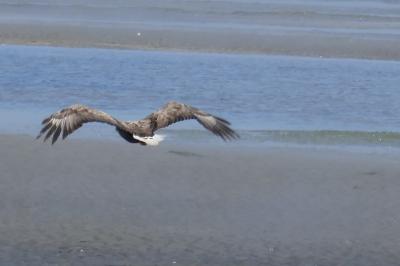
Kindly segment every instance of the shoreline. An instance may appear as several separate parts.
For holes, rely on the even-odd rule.
[[[210,49],[209,50],[195,49],[197,50],[190,49],[168,48],[154,48],[142,46],[128,46],[118,45],[98,44],[78,45],[66,44],[44,41],[34,41],[28,42],[20,41],[0,42],[0,46],[17,46],[55,48],[78,49],[97,49],[121,51],[144,52],[176,53],[183,54],[207,54],[241,56],[260,56],[284,58],[298,58],[313,59],[336,60],[352,60],[373,61],[392,62],[396,63],[400,61],[400,57],[394,59],[383,57],[384,58],[376,57],[350,57],[309,55],[298,54],[265,53],[254,51],[230,51]]]
[[[157,147],[168,146],[201,148],[201,146],[212,147],[224,149],[234,147],[239,150],[241,149],[255,151],[260,151],[272,149],[279,149],[298,150],[306,152],[320,151],[339,152],[355,154],[378,154],[392,156],[396,156],[400,154],[400,147],[398,143],[400,133],[392,132],[328,131],[318,130],[314,131],[280,130],[252,130],[246,131],[240,130],[236,131],[241,135],[240,139],[226,142],[203,129],[194,129],[183,128],[179,129],[165,129],[156,133],[165,136],[164,141]],[[117,134],[114,130],[102,125],[81,128],[78,133],[73,134],[64,140],[60,140],[53,145],[57,146],[68,144],[71,141],[113,143],[119,145],[130,145]],[[50,145],[51,141],[43,142],[43,138],[36,140],[37,133],[40,131],[40,126],[36,126],[37,130],[27,132],[22,129],[15,131],[8,131],[4,129],[0,134],[0,136],[9,137],[19,137],[28,138],[36,142],[46,145]],[[360,137],[361,134],[365,135]]]

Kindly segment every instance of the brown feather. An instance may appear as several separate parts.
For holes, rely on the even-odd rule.
[[[151,134],[158,129],[166,127],[174,123],[185,120],[190,119],[195,119],[202,125],[207,129],[224,140],[229,140],[239,138],[239,136],[234,130],[229,127],[230,123],[226,120],[222,118],[214,116],[191,106],[182,103],[174,102],[170,102],[159,110],[151,114],[143,120],[149,119],[154,121],[153,125],[155,125],[151,133]]]
[[[130,129],[124,122],[120,121],[105,113],[82,105],[74,105],[63,109],[51,115],[47,118],[43,120],[42,124],[44,125],[37,137],[38,139],[45,133],[44,142],[52,136],[52,144],[56,142],[62,131],[62,138],[64,139],[70,134],[82,126],[82,124],[89,122],[97,122],[106,123],[120,128],[130,132]]]

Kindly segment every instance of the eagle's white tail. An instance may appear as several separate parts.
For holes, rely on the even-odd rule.
[[[164,140],[165,136],[163,135],[159,135],[155,134],[154,136],[148,137],[142,137],[134,135],[133,134],[133,138],[134,138],[151,146],[155,146],[159,145],[160,142]]]

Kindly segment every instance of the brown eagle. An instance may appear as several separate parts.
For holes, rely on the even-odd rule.
[[[164,128],[176,122],[189,119],[195,119],[207,129],[224,140],[232,140],[240,137],[234,130],[229,127],[230,123],[226,120],[212,115],[194,107],[182,103],[174,102],[169,102],[159,110],[138,121],[122,121],[115,118],[104,112],[90,108],[86,106],[77,104],[63,109],[55,113],[44,119],[42,123],[43,127],[37,137],[38,138],[44,135],[44,142],[51,137],[53,145],[61,134],[63,139],[80,127],[85,123],[92,122],[97,122],[106,123],[115,127],[120,136],[130,143],[138,143],[144,145],[157,145],[163,140],[163,136],[155,135],[154,132],[161,128]]]

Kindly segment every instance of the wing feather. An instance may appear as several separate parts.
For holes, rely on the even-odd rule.
[[[45,134],[44,141],[52,137],[52,145],[56,142],[61,134],[64,140],[65,138],[79,128],[85,123],[92,122],[97,122],[106,123],[128,131],[129,133],[129,127],[123,122],[116,119],[104,112],[90,108],[86,106],[82,105],[73,105],[63,109],[50,115],[49,117],[45,118],[42,122],[43,127],[37,137],[38,138]]]
[[[229,140],[239,138],[239,136],[234,130],[229,127],[230,123],[226,120],[222,118],[215,116],[193,107],[182,103],[174,102],[170,102],[159,110],[153,113],[146,118],[151,120],[153,125],[153,131],[166,127],[174,123],[185,120],[190,119],[195,119],[203,126],[210,131],[224,140]]]

